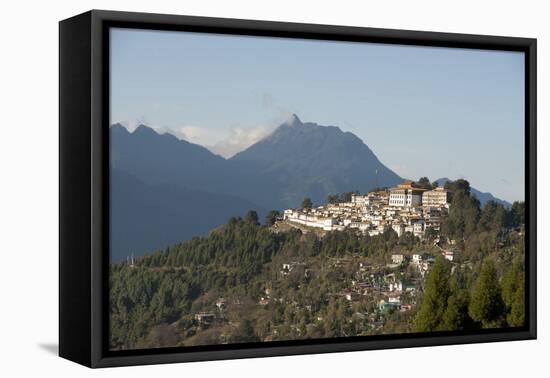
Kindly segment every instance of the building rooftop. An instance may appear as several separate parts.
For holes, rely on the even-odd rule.
[[[403,183],[399,184],[398,185],[398,186],[391,189],[391,191],[402,190],[408,190],[421,191],[425,191],[428,189],[420,188],[413,182],[409,180],[405,180]]]

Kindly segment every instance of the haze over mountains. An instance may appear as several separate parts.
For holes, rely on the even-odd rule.
[[[327,195],[355,190],[366,192],[375,187],[392,187],[403,180],[398,175],[383,164],[363,141],[350,132],[344,132],[338,127],[304,123],[295,114],[291,119],[281,125],[270,135],[227,160],[198,145],[181,140],[170,134],[160,134],[143,124],[131,133],[119,124],[111,126],[111,259],[116,262],[132,254],[139,256],[207,232],[225,222],[232,216],[241,216],[251,209],[258,211],[261,220],[269,210],[299,207],[304,197],[310,197],[315,204],[325,203]]]
[[[217,226],[226,222],[230,217],[243,214],[244,210],[258,208],[254,203],[237,197],[194,190],[167,183],[152,185],[144,182],[125,172],[112,167],[111,174],[111,255],[113,260],[118,261],[123,259],[130,255],[141,256],[147,251],[154,251],[198,235],[202,235]]]

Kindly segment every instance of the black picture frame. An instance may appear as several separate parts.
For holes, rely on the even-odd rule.
[[[504,341],[535,339],[537,334],[536,293],[536,39],[352,27],[136,13],[93,10],[62,21],[59,25],[59,186],[60,220],[59,231],[59,356],[90,367],[101,367],[289,355]],[[525,52],[525,157],[526,229],[526,327],[478,331],[474,333],[450,332],[359,337],[246,344],[122,351],[108,351],[107,332],[109,241],[109,52],[108,29],[113,26],[146,29],[188,31],[228,34],[413,45],[513,51]]]

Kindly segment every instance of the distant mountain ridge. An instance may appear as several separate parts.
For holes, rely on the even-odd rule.
[[[323,203],[329,194],[353,190],[365,192],[377,186],[392,186],[402,181],[400,177],[380,162],[371,149],[352,133],[345,132],[334,126],[323,126],[312,123],[302,123],[296,115],[278,127],[272,134],[227,160],[203,147],[177,138],[170,134],[159,134],[151,128],[141,125],[132,133],[118,123],[111,127],[111,163],[113,167],[130,174],[149,184],[160,184],[171,183],[193,190],[203,190],[214,193],[227,194],[247,199],[265,208],[280,209],[299,206],[303,198],[308,196],[316,203]]]
[[[322,126],[315,123],[304,123],[294,114],[290,120],[278,127],[272,134],[232,157],[229,161],[243,163],[261,173],[275,175],[275,183],[282,194],[283,203],[289,207],[295,206],[307,195],[316,203],[324,203],[328,194],[353,190],[366,191],[378,186],[394,186],[403,180],[395,172],[383,165],[366,144],[352,133],[343,131],[335,126]]]
[[[159,134],[151,128],[141,125],[131,133],[120,124],[116,124],[111,127],[111,166],[133,175],[146,183],[153,184],[175,183],[191,189],[199,190],[213,188],[217,182],[216,178],[224,174],[226,163],[225,159],[212,153],[204,147],[181,140],[169,133]],[[209,170],[209,175],[200,174],[205,170]],[[185,181],[186,177],[194,179]]]

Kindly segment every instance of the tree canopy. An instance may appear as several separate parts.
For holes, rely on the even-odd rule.
[[[305,209],[311,209],[313,206],[312,200],[308,197],[306,197],[302,202],[302,208]]]
[[[416,183],[416,185],[420,188],[428,190],[430,190],[432,189],[432,185],[427,177],[421,177]]]
[[[501,294],[501,290],[498,279],[498,275],[493,262],[490,258],[486,258],[483,262],[481,268],[478,278],[473,291],[471,301],[469,307],[469,313],[474,320],[482,323],[484,327],[488,328],[501,326],[505,312],[504,305]]]

